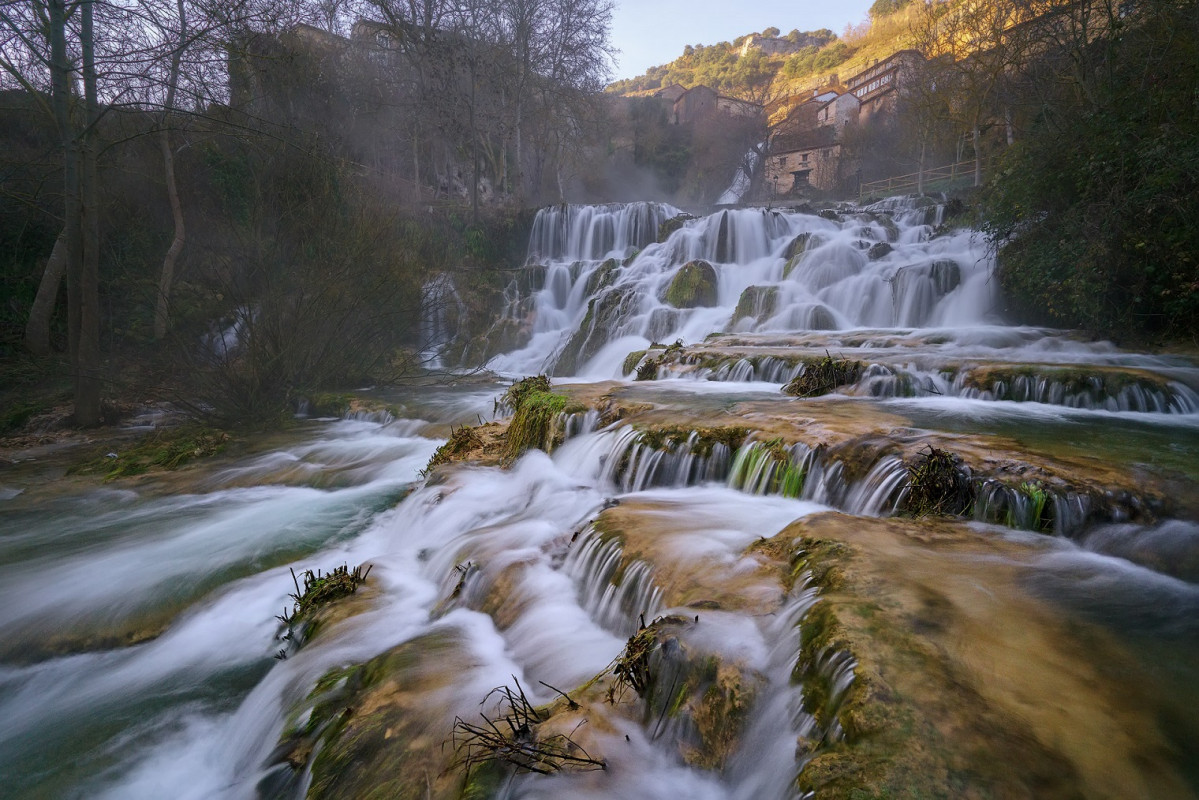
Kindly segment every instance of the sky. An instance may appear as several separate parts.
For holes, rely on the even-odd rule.
[[[862,22],[873,0],[616,0],[611,37],[613,45],[620,50],[612,78],[623,79],[642,74],[648,67],[666,63],[681,55],[686,44],[711,45],[770,27],[777,27],[784,34],[795,28],[803,31],[828,28],[840,35],[847,24]]]

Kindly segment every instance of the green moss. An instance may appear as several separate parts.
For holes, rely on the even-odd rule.
[[[427,473],[439,465],[460,460],[469,453],[483,446],[483,441],[477,430],[470,426],[465,425],[455,429],[451,429],[451,436],[433,455],[423,472]]]
[[[552,389],[549,377],[545,375],[537,375],[524,378],[514,382],[499,399],[498,406],[514,411],[518,409],[526,397],[531,394],[541,392],[548,392]]]
[[[505,458],[511,461],[530,449],[552,450],[556,433],[556,423],[558,416],[566,410],[569,401],[566,397],[550,391],[550,380],[545,376],[537,376],[524,379],[513,384],[505,394],[502,401],[505,406],[513,409],[514,413],[506,434]]]
[[[370,566],[364,574],[360,566],[350,570],[346,564],[324,573],[307,570],[303,573],[303,587],[301,588],[293,570],[292,576],[296,583],[297,592],[291,595],[295,602],[291,615],[284,620],[290,625],[295,625],[311,617],[314,612],[338,599],[355,593],[359,585],[365,582],[370,571]]]
[[[777,306],[778,288],[773,286],[750,286],[741,295],[733,315],[733,320],[736,321],[746,317],[751,317],[760,322],[774,314]]]
[[[717,304],[717,274],[712,265],[705,261],[695,259],[681,267],[669,285],[664,296],[665,302],[677,308],[711,307]]]
[[[195,460],[211,457],[223,452],[232,438],[227,432],[199,426],[189,425],[180,427],[156,431],[135,444],[112,452],[98,453],[71,468],[69,472],[75,474],[103,474],[105,480],[137,475],[157,470],[175,470]]]
[[[786,497],[797,498],[801,494],[806,476],[803,465],[794,463],[789,450],[780,436],[770,440],[750,443],[739,450],[734,459],[729,479],[730,486],[759,492],[765,494],[781,494]]]
[[[652,449],[661,450],[676,447],[689,441],[694,433],[695,438],[691,445],[691,452],[696,455],[705,457],[710,456],[714,445],[722,444],[728,448],[730,452],[736,452],[749,434],[749,429],[737,426],[693,429],[679,426],[662,427],[642,429],[639,434],[641,442]]]
[[[657,242],[663,243],[676,231],[682,228],[687,221],[697,218],[687,213],[681,213],[674,217],[665,221],[659,225]]]
[[[622,264],[614,258],[610,258],[602,263],[589,275],[584,288],[584,297],[590,297],[601,290],[612,286],[615,282]]]
[[[664,361],[663,357],[649,358],[637,366],[635,380],[640,381],[649,381],[656,380],[659,368]]]
[[[426,714],[413,713],[413,700],[424,692],[444,688],[446,677],[438,665],[441,659],[453,658],[461,652],[458,644],[448,632],[425,635],[402,644],[361,665],[333,670],[320,680],[305,705],[311,709],[305,729],[287,734],[281,744],[282,757],[298,771],[309,765],[312,774],[308,798],[398,798],[416,800],[427,797],[460,797],[461,788],[451,787],[444,780],[452,752],[440,745],[445,732],[431,727]],[[475,797],[487,797],[488,777],[480,775],[477,779]]]
[[[622,365],[622,375],[628,375],[634,371],[641,360],[646,354],[648,350],[639,350],[631,353],[627,356]]]
[[[309,412],[312,416],[325,417],[342,417],[356,397],[352,394],[340,393],[316,393],[309,398]]]
[[[21,428],[34,416],[50,409],[49,403],[36,401],[30,402],[18,401],[10,404],[0,411],[0,435],[4,435]]]

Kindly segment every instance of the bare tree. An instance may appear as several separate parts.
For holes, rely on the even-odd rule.
[[[997,109],[999,92],[1008,75],[1023,59],[1026,44],[1019,24],[1027,20],[1028,9],[1013,0],[927,0],[913,27],[913,38],[929,64],[924,80],[931,81],[938,96],[949,99],[948,107],[970,136],[975,162],[974,185],[981,185],[983,150],[981,138],[985,126],[999,115]]]

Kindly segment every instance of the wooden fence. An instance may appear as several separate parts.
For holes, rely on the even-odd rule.
[[[866,198],[888,196],[915,192],[921,183],[920,172],[896,176],[876,181],[862,183],[859,187],[859,202]],[[951,182],[968,177],[972,179],[976,162],[972,159],[953,164],[924,170],[922,187],[927,190],[930,185]],[[984,161],[984,177],[986,165]]]

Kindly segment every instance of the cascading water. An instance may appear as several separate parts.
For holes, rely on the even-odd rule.
[[[984,246],[967,230],[933,238],[931,224],[903,225],[880,213],[853,213],[840,220],[780,210],[750,209],[727,210],[685,223],[658,244],[656,227],[671,209],[639,205],[628,207],[552,208],[540,212],[534,225],[530,256],[546,262],[548,278],[534,305],[539,335],[523,350],[495,358],[490,367],[502,372],[528,371],[528,366],[598,377],[614,376],[628,351],[645,348],[653,341],[698,341],[714,331],[784,331],[887,327],[971,326],[993,318],[994,290]],[[710,283],[702,297],[677,301],[674,287],[691,279],[683,266],[702,260],[706,274],[694,279]],[[610,266],[597,282],[605,257],[623,259],[639,248],[631,261]]]
[[[356,776],[377,769],[376,784],[442,796],[455,722],[494,708],[493,687],[520,685],[538,708],[583,700],[587,712],[565,729],[605,758],[605,771],[511,776],[491,797],[786,799],[803,795],[796,775],[823,756],[845,757],[863,728],[844,729],[839,711],[859,683],[904,671],[920,648],[907,648],[896,664],[856,660],[851,637],[831,634],[821,587],[838,586],[838,572],[804,560],[838,531],[852,564],[875,567],[866,583],[933,570],[931,580],[897,599],[899,626],[874,620],[889,610],[860,598],[845,608],[890,639],[917,631],[943,653],[961,638],[943,597],[959,582],[980,648],[999,633],[984,615],[1023,591],[1065,616],[1036,636],[1017,618],[1020,670],[1060,639],[1045,679],[1078,674],[1113,697],[1112,674],[1130,671],[1141,646],[1151,667],[1136,675],[1136,702],[1165,719],[1159,729],[1126,731],[1158,750],[1072,761],[1081,772],[1115,760],[1187,772],[1187,749],[1199,735],[1194,702],[1199,537],[1185,496],[1199,478],[1199,369],[1185,357],[1135,354],[1056,331],[1002,325],[984,247],[969,231],[942,232],[943,205],[895,200],[821,216],[781,210],[734,209],[661,227],[680,212],[662,204],[551,207],[536,217],[528,257],[544,274],[532,296],[504,298],[532,332],[527,346],[491,360],[493,370],[522,375],[549,370],[612,380],[559,420],[565,441],[550,455],[534,450],[505,467],[456,466],[420,475],[450,425],[482,423],[502,385],[419,391],[389,399],[394,412],[307,423],[301,440],[168,482],[50,490],[0,474],[0,720],[0,773],[13,796],[222,797],[360,796],[366,784],[337,783],[329,762]],[[979,466],[972,505],[955,518],[897,519],[915,479],[910,459],[929,437]],[[294,570],[342,565],[371,564],[370,580],[303,647],[281,640]],[[587,693],[644,627],[660,626],[658,692],[588,703]],[[778,390],[826,356],[861,361],[857,377],[819,397],[787,397]],[[1056,738],[1081,737],[1063,753],[1094,752],[1093,730],[1127,748],[1084,697],[1086,724],[1050,726]],[[1108,639],[1128,643],[1125,659],[1092,671],[1087,648]],[[1158,494],[1111,486],[1145,472],[1164,482]],[[1016,686],[1021,725],[1043,717],[1021,683]],[[303,737],[344,725],[347,738],[326,743]],[[1104,633],[1073,641],[1070,631],[1096,619]],[[1125,797],[1139,794],[1122,773],[1111,778]],[[1062,691],[1050,703],[1054,721],[1072,698]],[[429,345],[449,332],[430,317]],[[870,692],[887,710],[905,698]],[[377,731],[369,721],[395,711]]]
[[[755,174],[761,161],[761,154],[766,148],[766,143],[764,142],[747,151],[737,169],[728,188],[722,193],[716,201],[716,205],[730,205],[739,203],[750,189]]]

